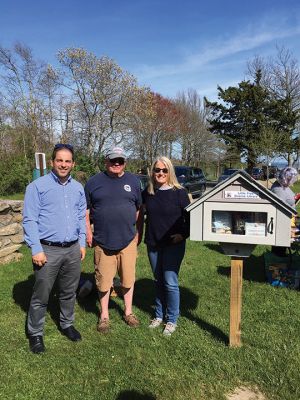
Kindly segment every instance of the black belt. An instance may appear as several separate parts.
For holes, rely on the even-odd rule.
[[[69,247],[73,245],[78,242],[78,240],[67,242],[53,242],[46,240],[42,239],[40,240],[41,244],[43,244],[48,246],[63,247]]]

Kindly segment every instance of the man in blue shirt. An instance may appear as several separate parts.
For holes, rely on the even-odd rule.
[[[81,334],[73,327],[76,292],[80,276],[81,262],[85,256],[86,231],[85,226],[86,203],[83,186],[71,177],[70,173],[75,164],[73,146],[66,144],[57,144],[54,148],[51,161],[52,171],[48,174],[39,178],[27,186],[24,202],[23,219],[23,224],[25,241],[31,249],[35,279],[35,283],[28,313],[27,326],[30,350],[34,353],[41,353],[45,351],[43,339],[43,331],[49,296],[56,279],[58,279],[59,287],[60,319],[60,330],[67,338],[73,341],[81,341]]]
[[[97,330],[102,333],[108,333],[110,325],[108,308],[110,291],[114,276],[118,271],[123,289],[124,301],[124,320],[129,326],[134,327],[138,325],[139,321],[132,311],[132,304],[135,276],[135,268],[137,252],[137,245],[141,242],[142,230],[142,220],[140,211],[141,203],[141,192],[139,182],[135,176],[125,171],[126,161],[124,151],[119,147],[115,147],[109,150],[105,160],[106,171],[98,174],[89,179],[85,187],[87,203],[87,242],[89,246],[95,245],[95,277],[100,300],[100,315]],[[95,231],[92,233],[90,222],[90,214],[91,212]]]

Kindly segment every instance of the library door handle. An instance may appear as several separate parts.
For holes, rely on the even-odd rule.
[[[273,224],[274,226],[273,221],[273,216],[272,218],[271,216],[270,221],[267,228],[267,232],[271,234],[273,234],[273,226],[274,228]]]

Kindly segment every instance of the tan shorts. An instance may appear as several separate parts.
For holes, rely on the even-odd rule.
[[[121,281],[121,285],[125,288],[130,288],[134,285],[135,279],[135,270],[137,254],[137,244],[134,239],[126,248],[118,251],[109,250],[102,248],[98,245],[95,246],[94,257],[96,286],[97,285],[98,291],[103,292],[109,291],[112,286],[114,278],[117,272]]]

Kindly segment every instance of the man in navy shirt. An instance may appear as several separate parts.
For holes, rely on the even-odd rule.
[[[73,327],[76,292],[80,276],[81,262],[85,256],[86,228],[85,224],[86,204],[84,190],[81,184],[71,178],[70,173],[74,165],[74,157],[73,146],[66,144],[57,144],[54,148],[51,161],[52,171],[45,176],[39,178],[28,185],[24,200],[23,223],[25,241],[31,249],[35,278],[35,283],[28,313],[27,326],[30,350],[34,353],[41,353],[45,351],[43,339],[43,330],[47,306],[50,293],[57,277],[59,283],[60,323],[61,332],[69,339],[73,341],[81,341],[81,334]]]
[[[141,192],[139,182],[135,176],[125,171],[126,159],[123,149],[119,147],[114,147],[107,153],[105,161],[106,171],[93,176],[86,184],[85,189],[87,204],[87,242],[89,246],[95,245],[95,275],[97,288],[99,292],[100,306],[100,315],[97,330],[102,333],[107,333],[110,327],[108,310],[109,298],[114,276],[118,272],[123,290],[124,300],[124,320],[131,327],[138,327],[139,321],[132,311],[132,304],[135,276],[135,268],[137,252],[137,246],[142,238],[142,217],[140,212],[141,204]],[[91,211],[95,231],[92,233],[90,221]]]

